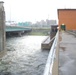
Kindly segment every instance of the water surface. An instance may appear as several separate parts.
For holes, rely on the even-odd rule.
[[[44,51],[41,50],[41,42],[48,36],[25,36],[27,35],[20,37],[13,37],[7,38],[6,43],[7,50],[7,54],[1,59],[0,60],[0,75],[42,75],[43,73],[46,62],[48,55],[49,51],[46,50]]]

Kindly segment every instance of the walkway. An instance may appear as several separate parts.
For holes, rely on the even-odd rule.
[[[75,36],[70,34],[66,32],[61,32],[60,35],[62,38],[61,42],[60,40],[60,45],[59,58],[59,75],[76,75],[76,37]]]

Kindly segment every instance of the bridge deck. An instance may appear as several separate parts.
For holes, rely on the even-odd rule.
[[[30,31],[32,29],[27,27],[14,26],[6,26],[5,32],[6,31],[7,32],[20,31]]]
[[[59,75],[76,75],[76,37],[66,32],[61,32],[60,35],[62,39],[60,42],[59,53]]]

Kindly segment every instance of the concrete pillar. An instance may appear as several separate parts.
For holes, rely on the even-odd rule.
[[[5,13],[3,5],[4,2],[2,1],[0,1],[0,52],[4,51],[5,49]]]

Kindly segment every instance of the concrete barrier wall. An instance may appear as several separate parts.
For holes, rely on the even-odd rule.
[[[56,34],[55,38],[49,53],[47,61],[45,67],[43,75],[58,75],[58,52],[59,44],[58,46],[59,40],[59,30]]]
[[[0,1],[0,52],[4,50],[5,50],[5,13],[3,5],[4,2]]]

